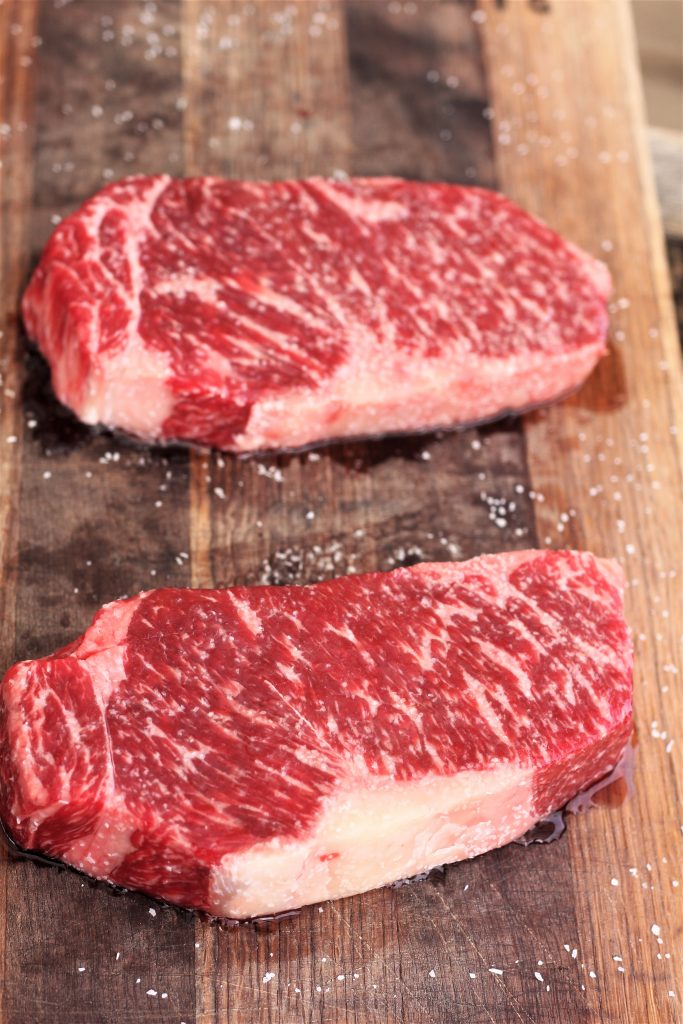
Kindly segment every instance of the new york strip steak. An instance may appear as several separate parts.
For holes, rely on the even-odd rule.
[[[303,446],[326,439],[448,427],[485,420],[557,399],[579,386],[605,351],[609,278],[606,267],[498,194],[476,188],[384,178],[339,181],[319,179],[270,183],[200,178],[180,180],[161,176],[128,178],[105,188],[55,229],[24,296],[23,314],[27,330],[50,364],[55,394],[87,424],[102,424],[150,440],[182,440],[237,451]]]
[[[161,589],[104,606],[82,638],[49,658],[17,664],[6,674],[0,692],[0,814],[18,844],[60,858],[88,874],[220,916],[248,918],[362,891],[506,844],[615,765],[631,731],[631,647],[623,615],[620,568],[586,553],[525,551],[348,577],[304,587],[262,587],[221,590]]]

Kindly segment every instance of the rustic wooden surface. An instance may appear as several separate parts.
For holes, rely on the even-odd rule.
[[[681,538],[680,363],[654,190],[643,141],[641,99],[627,6],[622,0],[567,0],[470,4],[373,0],[143,3],[136,0],[7,0],[0,4],[1,300],[4,304],[0,454],[1,669],[17,658],[42,655],[77,635],[103,601],[155,584],[307,582],[343,573],[532,545],[583,546],[623,559],[629,580],[628,606],[637,646],[636,702],[639,745],[635,795],[618,809],[602,808],[569,822],[568,834],[549,847],[509,847],[415,883],[313,908],[274,925],[222,929],[132,895],[116,895],[69,872],[6,859],[0,866],[1,1024],[214,1024],[365,1022],[413,1024],[555,1024],[558,1020],[612,1024],[664,1024],[681,1020],[681,777],[680,584]],[[335,446],[305,455],[244,459],[173,450],[151,451],[81,428],[51,397],[43,364],[26,350],[17,315],[17,296],[54,223],[105,182],[133,171],[269,177],[315,173],[392,173],[497,186],[609,263],[615,280],[610,354],[577,397],[545,413],[462,434]],[[496,525],[491,499],[504,500],[507,526]]]

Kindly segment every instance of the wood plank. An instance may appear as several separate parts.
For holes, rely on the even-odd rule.
[[[26,170],[30,165],[30,135],[26,128],[31,119],[33,107],[33,94],[30,68],[34,53],[33,42],[37,5],[13,3],[0,7],[0,67],[6,70],[0,81],[0,118],[5,138],[12,139],[3,149],[0,165],[1,214],[2,224],[0,258],[0,299],[2,303],[0,327],[0,493],[7,498],[0,503],[0,645],[3,665],[15,659],[15,597],[17,576],[18,512],[23,424],[20,405],[16,400],[21,388],[21,346],[15,300],[23,284],[29,261],[29,245],[26,231],[25,212],[29,205],[32,181]]]
[[[18,572],[19,494],[21,474],[21,446],[23,438],[23,420],[20,406],[16,399],[21,387],[21,344],[15,301],[27,270],[29,253],[25,214],[30,202],[32,179],[30,168],[30,134],[26,129],[31,120],[33,108],[32,69],[37,10],[35,4],[14,2],[0,7],[0,113],[4,144],[0,147],[0,613],[0,671],[15,660],[16,610],[15,602]],[[6,929],[9,873],[5,849],[0,853],[0,962],[6,963],[8,945]],[[0,1020],[7,1020],[6,989],[0,984]]]
[[[536,509],[539,537],[554,546],[569,543],[622,558],[629,582],[626,605],[636,640],[636,715],[639,743],[636,792],[617,815],[604,812],[587,815],[569,833],[579,932],[567,941],[580,947],[580,960],[597,973],[597,980],[586,980],[591,1015],[607,1023],[680,1020],[680,965],[674,950],[683,930],[680,899],[674,886],[680,872],[681,754],[675,739],[683,716],[683,698],[676,674],[681,636],[680,568],[681,556],[681,384],[680,359],[653,180],[643,133],[644,119],[629,10],[620,0],[546,4],[544,14],[521,4],[482,4],[482,27],[491,93],[497,168],[504,191],[609,263],[615,283],[610,354],[576,398],[526,420],[531,479],[546,501]],[[623,957],[624,977],[617,977],[614,955]]]
[[[55,401],[48,389],[45,368],[35,355],[27,363],[22,405],[29,425],[21,446],[21,516],[19,524],[19,576],[16,588],[16,657],[43,655],[75,637],[104,601],[158,583],[182,583],[188,580],[187,560],[178,555],[188,549],[187,456],[181,452],[152,452],[79,426]],[[180,118],[174,107],[179,73],[179,54],[151,62],[144,57],[153,23],[140,20],[145,10],[135,3],[110,4],[88,0],[67,5],[41,4],[36,32],[43,42],[35,50],[34,179],[14,201],[27,234],[32,258],[36,258],[55,222],[110,178],[122,176],[133,166],[144,173],[165,170],[180,144]],[[194,929],[190,918],[156,908],[137,896],[117,896],[107,887],[94,887],[72,872],[42,869],[29,862],[11,862],[4,879],[10,892],[5,927],[12,938],[5,951],[3,1023],[12,1024],[88,1024],[127,1021],[177,1021],[194,1003]],[[11,302],[15,312],[24,266],[17,260]],[[164,112],[165,132],[153,129],[153,118]],[[176,5],[166,5],[162,15],[171,25]]]
[[[214,173],[228,176],[273,178],[301,176],[312,173],[330,174],[345,166],[347,148],[346,65],[339,11],[317,2],[285,6],[267,1],[257,6],[232,3],[204,7],[187,3],[183,31],[183,81],[188,104],[184,135],[186,173]],[[331,499],[329,491],[309,500],[303,509],[301,475],[287,491],[287,508],[281,507],[287,459],[239,460],[218,455],[192,455],[191,516],[192,579],[195,585],[222,585],[249,581],[261,568],[273,539],[289,539],[292,521],[297,523],[294,537],[308,526],[305,511]],[[265,932],[250,926],[222,932],[198,919],[197,926],[196,1023],[271,1020],[273,1015],[301,1010],[302,993],[313,987],[312,942],[321,925],[315,908],[303,912],[303,921],[287,922]],[[291,951],[299,981],[284,986],[280,939],[289,944],[294,929],[297,939]]]

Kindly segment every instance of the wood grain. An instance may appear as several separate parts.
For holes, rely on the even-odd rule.
[[[622,556],[630,574],[629,607],[638,638],[638,795],[619,810],[600,810],[570,823],[568,836],[548,847],[508,847],[418,882],[312,908],[279,922],[222,929],[139,897],[92,886],[75,874],[16,862],[0,867],[0,955],[4,963],[0,1024],[257,1024],[488,1024],[673,1021],[680,1006],[680,887],[678,747],[667,747],[682,714],[676,673],[676,576],[681,551],[679,461],[670,427],[680,411],[678,367],[654,196],[641,139],[635,60],[622,0],[486,3],[301,0],[15,2],[0,7],[9,29],[0,38],[2,119],[12,126],[0,179],[5,199],[2,268],[9,331],[2,340],[9,385],[0,426],[19,442],[0,445],[0,552],[3,575],[2,668],[16,657],[41,654],[72,639],[104,600],[154,584],[303,583],[351,572],[541,544],[575,544]],[[36,258],[54,223],[109,179],[134,171],[274,178],[319,173],[390,173],[499,186],[611,263],[616,285],[611,354],[579,396],[545,414],[462,433],[329,446],[313,453],[244,459],[178,450],[149,450],[82,427],[52,399],[43,362],[28,355],[20,387],[15,311],[29,261]],[[506,502],[506,526],[496,522],[492,500]]]
[[[22,287],[28,264],[28,242],[25,213],[30,202],[31,175],[25,171],[30,162],[27,126],[31,119],[33,106],[31,66],[36,8],[29,4],[0,7],[0,67],[6,69],[6,84],[0,95],[0,123],[7,128],[0,147],[1,230],[0,235],[0,295],[14,298]],[[21,343],[19,336],[19,319],[12,301],[2,302],[0,333],[2,352],[0,364],[0,492],[5,498],[0,503],[0,642],[3,660],[13,659],[15,652],[15,597],[17,576],[18,514],[21,438],[23,426],[20,403],[16,400],[20,390]],[[12,36],[10,25],[20,26],[20,32]],[[12,38],[20,41],[10,46]]]
[[[44,655],[84,628],[103,601],[159,583],[187,583],[187,561],[178,555],[188,549],[187,456],[182,452],[152,452],[84,429],[57,405],[48,388],[43,365],[32,355],[27,364],[20,406],[30,426],[22,438],[18,584],[16,590],[16,657]],[[35,108],[33,116],[33,192],[15,207],[27,234],[32,260],[36,259],[55,223],[110,178],[126,174],[132,165],[144,172],[164,170],[181,135],[173,122],[180,58],[145,62],[145,26],[138,21],[142,9],[135,3],[88,3],[40,4],[35,32],[43,40],[35,52]],[[192,921],[173,912],[148,913],[148,901],[113,894],[107,887],[94,888],[75,873],[44,869],[27,862],[12,862],[5,881],[10,891],[5,926],[11,938],[6,950],[4,978],[4,1020],[11,1024],[52,1024],[57,1020],[79,1023],[175,1019],[192,1004],[194,936]],[[146,127],[161,108],[170,123],[163,134]],[[118,43],[131,23],[139,29],[124,46]],[[12,308],[15,314],[20,281],[16,281]],[[149,988],[160,993],[157,998],[145,995]],[[120,132],[115,146],[112,127]]]
[[[677,676],[682,627],[680,589],[682,459],[680,443],[683,408],[680,358],[652,174],[643,129],[644,120],[630,16],[626,4],[596,0],[592,3],[554,3],[543,16],[520,4],[482,6],[498,171],[502,189],[580,244],[607,259],[614,278],[611,352],[578,396],[525,422],[529,466],[534,487],[546,497],[536,514],[539,536],[554,546],[566,543],[622,558],[628,577],[627,610],[636,642],[636,721],[639,737],[639,772],[635,795],[618,815],[602,812],[577,821],[569,836],[582,958],[603,979],[615,973],[614,955],[622,955],[629,983],[588,985],[590,1013],[606,1022],[680,1021],[680,1007],[669,994],[680,986],[681,898],[672,884],[680,873],[681,752],[673,737],[683,717],[683,696]],[[661,927],[661,943],[651,929]]]
[[[18,318],[14,301],[23,283],[29,252],[25,212],[30,204],[31,182],[28,125],[31,121],[33,107],[32,68],[36,14],[35,5],[14,3],[0,7],[0,68],[4,71],[0,94],[0,121],[4,133],[0,141],[0,656],[3,666],[16,660],[15,636],[17,623],[15,602],[18,575],[19,495],[21,472],[20,450],[23,433],[23,420],[17,396],[20,391],[21,344]],[[10,874],[4,849],[0,861],[0,961],[7,963],[7,904],[11,897]],[[0,1020],[7,1020],[6,986],[0,984]]]

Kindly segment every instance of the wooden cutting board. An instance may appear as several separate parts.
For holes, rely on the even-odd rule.
[[[682,840],[681,773],[681,376],[660,227],[643,139],[640,86],[626,0],[488,0],[480,4],[401,0],[211,2],[159,0],[6,0],[0,6],[0,106],[3,336],[0,465],[1,664],[46,653],[74,638],[104,601],[154,585],[308,582],[340,574],[536,545],[586,547],[622,559],[629,581],[627,601],[636,647],[637,766],[635,794],[623,804],[570,819],[567,833],[551,846],[507,847],[419,882],[313,908],[271,926],[217,927],[133,895],[118,895],[73,873],[4,858],[0,878],[1,1024],[222,1024],[356,1022],[416,1024],[554,1024],[558,1021],[639,1024],[681,1021]],[[610,353],[579,394],[555,408],[477,431],[322,448],[315,454],[242,459],[175,449],[149,450],[80,427],[51,397],[44,365],[26,350],[17,312],[19,294],[54,224],[108,181],[133,172],[268,177],[345,172],[450,180],[497,187],[609,263],[615,280]]]

